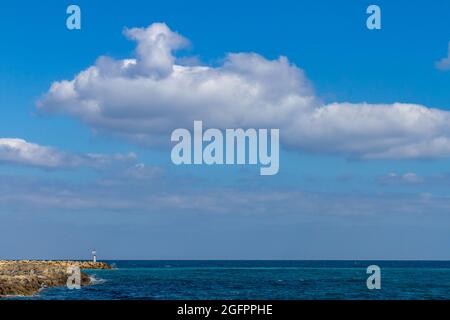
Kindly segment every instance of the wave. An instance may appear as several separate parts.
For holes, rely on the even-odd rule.
[[[89,276],[89,277],[92,285],[101,284],[106,282],[106,280],[101,278],[97,278],[96,275],[93,275]]]

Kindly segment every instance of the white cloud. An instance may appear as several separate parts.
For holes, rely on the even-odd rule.
[[[266,215],[273,222],[273,217],[283,215],[289,220],[308,216],[317,218],[332,216],[348,217],[354,222],[359,217],[397,215],[401,217],[426,214],[445,215],[450,211],[450,197],[437,196],[419,193],[410,194],[390,193],[373,194],[357,193],[359,194],[309,192],[296,189],[287,190],[232,188],[192,188],[192,185],[168,184],[164,181],[167,177],[156,179],[151,183],[141,184],[125,183],[121,178],[115,183],[104,184],[92,183],[69,183],[65,181],[34,177],[12,176],[0,176],[0,214],[18,210],[27,212],[39,210],[61,212],[61,210],[72,210],[89,212],[91,210],[108,212],[141,213],[182,214],[207,215],[214,214],[254,216]]]
[[[296,119],[296,125],[290,127],[288,142],[293,146],[319,153],[323,152],[337,154],[343,154],[350,157],[370,159],[436,158],[450,156],[450,113],[442,110],[428,108],[419,105],[395,103],[390,105],[370,104],[363,103],[359,104],[338,103],[317,107],[307,116],[302,116]]]
[[[90,154],[76,154],[59,151],[54,148],[40,145],[28,142],[22,139],[10,138],[0,138],[0,162],[12,164],[37,167],[50,169],[65,168],[74,168],[82,166],[86,166],[96,168],[102,168],[117,162],[125,162],[134,161],[137,157],[132,153],[125,155],[120,154],[114,155]]]
[[[159,23],[154,23],[151,28],[144,29],[140,28],[125,29],[124,34],[130,39],[137,41],[138,45],[136,51],[138,59],[134,65],[131,65],[125,70],[131,74],[140,75],[145,77],[149,77],[158,79],[167,77],[172,73],[175,60],[171,53],[172,50],[179,49],[187,46],[189,42],[177,33],[171,31],[165,24]]]
[[[381,177],[378,179],[380,183],[385,184],[420,184],[424,182],[424,179],[420,176],[415,173],[411,172],[410,172],[402,174],[392,173],[390,173]]]
[[[144,180],[154,179],[154,178],[158,177],[163,174],[164,170],[160,167],[153,166],[149,166],[142,163],[138,163],[128,168],[127,168],[123,174],[124,177],[129,179]]]
[[[448,52],[448,56],[442,59],[437,62],[436,63],[436,68],[443,71],[450,70],[450,41],[449,43]]]
[[[113,134],[146,145],[169,143],[170,132],[178,127],[191,128],[194,120],[202,120],[208,127],[227,128],[245,127],[266,128],[280,128],[281,141],[286,147],[305,152],[342,155],[349,158],[376,159],[433,158],[450,157],[450,112],[415,104],[396,103],[392,104],[344,103],[323,104],[316,96],[309,81],[302,70],[290,63],[285,56],[272,61],[254,53],[238,53],[228,54],[221,65],[216,67],[197,65],[184,66],[176,64],[173,51],[186,45],[188,41],[172,31],[164,24],[153,24],[146,29],[136,28],[125,30],[125,35],[137,42],[136,59],[115,60],[108,57],[100,57],[94,65],[79,73],[74,79],[54,82],[48,91],[37,104],[40,111],[50,113],[65,113],[80,119],[96,130]]]
[[[435,174],[429,175],[420,175],[413,172],[402,173],[404,174],[392,172],[388,174],[378,177],[377,180],[380,184],[385,185],[392,185],[396,186],[400,184],[414,186],[421,186],[437,188],[438,186],[446,188],[450,182],[450,174],[446,173]]]

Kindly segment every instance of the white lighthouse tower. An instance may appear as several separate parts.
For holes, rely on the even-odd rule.
[[[94,264],[95,263],[97,262],[97,257],[95,248],[92,252],[93,260]]]

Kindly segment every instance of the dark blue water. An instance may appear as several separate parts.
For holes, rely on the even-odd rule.
[[[52,288],[44,290],[31,299],[450,299],[450,261],[443,262],[433,261],[106,261],[117,266],[116,270],[86,270],[86,272],[96,279],[96,284],[77,290],[70,290],[66,288]],[[366,284],[367,277],[366,268],[373,263],[381,267],[381,290],[368,290]]]

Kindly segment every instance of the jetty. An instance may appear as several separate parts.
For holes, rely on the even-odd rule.
[[[69,275],[68,270],[71,267],[79,267],[80,270],[87,269],[112,269],[112,267],[106,263],[102,262],[87,261],[53,260],[0,260],[0,297],[17,296],[30,296],[35,294],[41,290],[49,287],[66,286]],[[91,278],[85,273],[81,271],[81,286],[85,286],[91,284]]]

